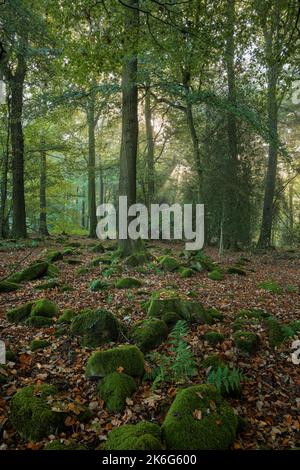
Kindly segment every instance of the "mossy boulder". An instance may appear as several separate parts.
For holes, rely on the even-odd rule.
[[[196,252],[188,252],[187,257],[190,258],[192,268],[198,271],[204,271],[202,270],[211,271],[218,269],[218,264],[214,262],[212,258],[207,255],[204,254],[202,250],[200,250]]]
[[[232,325],[234,331],[244,330],[243,331],[253,328],[251,327],[256,327],[260,325],[260,323],[259,319],[255,318],[239,317],[237,318],[236,318]]]
[[[66,417],[65,413],[60,413],[53,411],[47,399],[56,395],[57,391],[56,387],[51,385],[38,385],[34,386],[28,386],[23,388],[16,392],[11,401],[10,408],[10,418],[11,422],[16,429],[20,436],[26,440],[33,441],[38,441],[51,434],[55,434],[64,429],[64,421]]]
[[[63,260],[64,254],[62,252],[58,251],[52,251],[47,254],[47,261],[49,261],[51,263],[61,260]]]
[[[225,363],[224,362],[219,356],[215,354],[211,354],[211,355],[206,356],[201,363],[201,366],[205,368],[206,369],[211,368],[212,370],[216,370],[220,367],[225,367]]]
[[[142,265],[148,262],[148,257],[146,253],[142,252],[138,252],[138,253],[133,254],[128,257],[124,260],[125,265],[132,267],[134,267]]]
[[[77,442],[62,442],[59,440],[55,440],[50,442],[45,445],[43,450],[48,451],[52,451],[52,450],[57,451],[61,451],[68,450],[66,451],[83,450],[87,450],[87,449],[84,445],[76,443]]]
[[[167,312],[162,315],[161,320],[165,322],[169,329],[172,329],[179,320],[181,320],[181,317],[175,312]]]
[[[47,273],[47,277],[54,278],[58,277],[60,273],[60,271],[58,267],[53,264],[49,264],[48,266]]]
[[[57,316],[59,312],[59,309],[57,305],[53,302],[47,299],[41,299],[36,301],[33,305],[30,316],[33,317],[38,316],[51,318]]]
[[[103,245],[102,245],[99,243],[95,245],[91,247],[90,247],[89,251],[91,251],[93,253],[104,253],[105,250],[104,249]]]
[[[227,272],[230,274],[234,274],[244,276],[246,276],[247,273],[246,270],[239,266],[231,266],[227,268]]]
[[[6,355],[5,355],[7,363],[8,362],[16,362],[18,358],[16,353],[13,351],[9,349],[6,350]]]
[[[31,342],[30,348],[32,352],[39,350],[43,350],[44,349],[50,345],[50,342],[46,340],[40,340],[36,339]]]
[[[111,265],[113,260],[112,259],[111,257],[105,256],[107,257],[102,256],[100,257],[98,257],[90,261],[89,264],[90,267],[95,267],[100,265],[101,264],[107,265]]]
[[[211,319],[210,315],[204,308],[201,303],[191,301],[183,296],[180,296],[176,291],[170,290],[161,290],[153,293],[150,300],[147,305],[147,313],[149,317],[162,318],[163,315],[168,312],[175,312],[184,320],[193,323],[210,323]]]
[[[141,422],[135,425],[129,424],[120,426],[109,433],[107,441],[103,444],[102,449],[105,450],[162,450],[161,439],[161,431],[158,425],[148,422]]]
[[[208,277],[210,280],[217,281],[222,281],[224,279],[224,275],[221,270],[214,269],[213,271],[209,272]]]
[[[175,258],[168,255],[166,255],[164,256],[159,258],[159,264],[161,268],[165,271],[170,272],[176,271],[180,266],[180,265],[176,259]]]
[[[91,282],[89,287],[92,292],[95,292],[108,289],[110,286],[111,285],[107,282],[100,279],[96,279]]]
[[[126,278],[122,278],[116,281],[115,286],[116,288],[121,289],[142,287],[142,283],[140,280],[130,277],[124,277]]]
[[[88,360],[86,368],[86,373],[87,377],[104,377],[111,373],[121,369],[125,374],[135,377],[141,377],[144,373],[144,357],[142,352],[134,345],[124,345],[108,350],[95,352]]]
[[[70,324],[73,319],[76,315],[76,313],[71,309],[67,309],[63,311],[62,315],[60,315],[57,321],[58,324],[64,324],[62,323],[69,324]]]
[[[208,314],[211,320],[211,323],[219,322],[223,320],[224,318],[224,316],[222,312],[215,308],[210,308],[206,309],[206,311]]]
[[[179,274],[181,278],[189,278],[193,276],[195,271],[190,268],[189,268],[184,267],[180,269]]]
[[[163,320],[154,318],[149,318],[148,320],[139,322],[134,326],[131,336],[133,341],[139,348],[144,353],[156,348],[164,341],[165,341],[168,335],[168,326]]]
[[[129,398],[136,390],[136,384],[133,378],[127,374],[116,372],[112,372],[106,376],[99,384],[97,389],[100,396],[104,401],[108,410],[111,412],[116,413],[122,412],[126,404],[126,398]]]
[[[47,275],[48,268],[49,264],[46,262],[39,262],[33,264],[21,271],[17,272],[9,277],[8,281],[15,283],[22,283],[20,282],[35,280]]]
[[[269,343],[272,348],[278,347],[286,338],[285,329],[284,331],[283,325],[278,322],[276,318],[272,317],[270,317],[266,319],[267,330],[268,332],[268,337]]]
[[[20,285],[14,282],[8,281],[9,280],[5,280],[0,282],[0,292],[10,292],[18,290],[20,287]]]
[[[71,333],[76,336],[82,336],[82,345],[90,347],[96,347],[108,342],[116,340],[119,334],[119,323],[112,313],[106,310],[100,309],[95,311],[89,310],[75,316],[71,323]]]
[[[167,414],[162,427],[162,432],[168,449],[177,450],[227,450],[234,440],[236,435],[238,424],[238,419],[232,408],[221,396],[213,386],[207,385],[196,385],[179,391]]]
[[[233,336],[235,345],[242,353],[251,354],[255,353],[258,347],[258,337],[255,333],[248,331],[237,331]]]
[[[40,284],[34,287],[36,288],[34,289],[43,290],[58,288],[60,287],[60,283],[56,280],[53,279],[46,282]]]
[[[54,321],[50,318],[43,316],[29,316],[25,322],[25,325],[28,326],[36,328],[50,327],[54,325]]]
[[[205,332],[204,337],[205,341],[212,345],[216,345],[220,343],[224,340],[224,336],[220,333],[215,331]]]
[[[30,316],[31,310],[32,310],[33,302],[29,302],[19,307],[14,308],[10,310],[6,313],[6,317],[9,322],[14,323],[19,323],[25,320]]]

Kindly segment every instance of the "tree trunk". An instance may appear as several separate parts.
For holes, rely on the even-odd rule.
[[[101,162],[99,162],[100,167],[99,172],[99,203],[100,205],[104,204],[104,182],[103,171],[101,167]]]
[[[88,138],[89,142],[88,157],[88,205],[89,227],[89,238],[96,238],[97,217],[96,216],[96,191],[95,168],[95,99],[93,95],[89,100],[87,113],[88,129]]]
[[[0,238],[6,238],[8,234],[7,225],[7,214],[6,216],[7,208],[7,198],[8,176],[9,154],[10,135],[9,131],[10,113],[10,108],[8,102],[8,110],[7,129],[6,146],[3,155],[2,161],[1,182],[1,190],[0,213]]]
[[[128,7],[124,7],[124,49],[125,47],[122,71],[122,135],[120,157],[120,167],[119,196],[127,196],[128,207],[136,203],[136,167],[137,155],[138,133],[138,92],[136,80],[137,80],[137,51],[138,29],[139,23],[138,0],[127,0]],[[129,238],[122,240],[119,235],[119,245],[122,250],[124,256],[128,256],[136,250],[137,243]],[[131,221],[126,213],[127,225]]]
[[[146,159],[147,163],[147,203],[149,208],[153,201],[155,192],[155,185],[154,152],[154,143],[153,136],[152,117],[151,102],[150,91],[150,87],[146,85],[145,103],[145,107],[144,111],[145,115],[146,133],[147,147],[147,155]]]
[[[44,236],[48,236],[49,234],[47,226],[47,213],[46,194],[47,172],[46,152],[45,145],[45,141],[42,136],[40,146],[41,144],[40,157],[40,205],[39,228],[39,233]]]
[[[27,234],[26,223],[25,198],[24,187],[24,145],[22,121],[23,103],[23,90],[26,71],[26,65],[24,57],[20,55],[18,58],[18,62],[16,70],[10,81],[11,89],[11,132],[12,154],[12,172],[13,186],[12,199],[13,213],[12,236],[16,238],[26,238]]]

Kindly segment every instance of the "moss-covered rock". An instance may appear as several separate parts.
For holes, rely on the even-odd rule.
[[[243,331],[250,329],[248,328],[250,328],[259,326],[260,322],[257,318],[237,317],[239,318],[236,318],[232,325],[234,331],[244,330]]]
[[[212,370],[216,370],[220,367],[225,367],[225,363],[224,362],[218,355],[212,354],[213,355],[209,355],[204,358],[201,364],[205,369],[211,368]]]
[[[113,430],[108,434],[108,438],[101,448],[104,450],[162,450],[161,439],[161,432],[159,426],[153,423],[147,422],[141,422],[135,425],[123,425]]]
[[[197,385],[179,391],[165,418],[162,428],[163,435],[168,449],[177,450],[224,450],[229,448],[235,438],[238,424],[238,419],[230,405],[225,401],[213,386],[207,385]]]
[[[170,272],[176,271],[180,266],[180,265],[177,260],[173,257],[166,255],[164,256],[159,258],[159,264],[161,268],[165,271]]]
[[[63,311],[62,315],[60,315],[57,321],[58,324],[70,324],[73,319],[76,315],[76,313],[71,309],[67,309]]]
[[[47,270],[47,276],[51,278],[55,278],[59,276],[60,272],[59,268],[53,264],[49,264]]]
[[[278,322],[276,318],[272,317],[270,317],[266,319],[267,330],[268,332],[268,337],[269,343],[272,348],[278,347],[286,338],[285,329],[284,331],[283,325],[282,325]]]
[[[134,278],[128,277],[124,277],[126,278],[122,278],[116,281],[115,286],[115,287],[119,289],[132,288],[142,287],[142,282],[139,280]]]
[[[10,310],[6,313],[6,317],[9,322],[14,323],[19,323],[27,319],[30,315],[32,309],[33,303],[34,302],[28,302],[28,303]]]
[[[104,377],[109,374],[116,371],[117,371],[120,367],[125,374],[135,377],[141,377],[144,373],[144,358],[143,354],[136,346],[130,345],[124,345],[104,351],[95,352],[88,360],[86,368],[86,375],[89,377]]]
[[[107,256],[100,256],[102,257],[98,257],[90,261],[89,264],[90,267],[95,267],[101,265],[99,264],[110,265],[112,264],[112,258]]]
[[[42,316],[29,316],[25,322],[25,325],[28,326],[36,328],[50,327],[54,325],[54,321],[50,318]]]
[[[46,444],[43,450],[50,451],[54,450],[55,451],[60,451],[65,450],[69,451],[80,450],[87,450],[87,449],[84,445],[74,442],[62,442],[59,440],[55,440]]]
[[[205,341],[206,341],[212,345],[216,345],[224,340],[224,336],[218,332],[215,331],[205,332],[204,337]]]
[[[63,429],[64,425],[65,414],[56,412],[51,409],[51,405],[47,403],[47,398],[57,395],[57,388],[51,385],[37,385],[35,386],[28,386],[23,388],[16,392],[11,401],[10,408],[10,420],[17,431],[25,440],[38,441],[51,434],[55,434]]]
[[[90,247],[89,251],[91,251],[93,253],[104,253],[104,248],[102,244],[99,243],[95,245],[91,247]]]
[[[91,282],[89,287],[92,292],[95,292],[108,289],[110,286],[111,285],[107,282],[100,279],[96,279]]]
[[[49,289],[58,288],[60,287],[60,283],[56,280],[53,279],[46,282],[40,284],[36,286],[35,285],[35,289],[41,290],[45,290]]]
[[[118,321],[111,312],[101,309],[95,311],[91,310],[88,310],[75,316],[71,323],[71,333],[76,336],[82,336],[82,345],[90,347],[96,347],[108,342],[116,340],[119,334],[119,325]]]
[[[175,312],[166,312],[161,316],[161,320],[163,320],[167,325],[169,329],[172,329],[179,320],[181,320],[181,317]]]
[[[20,282],[35,280],[47,275],[48,268],[49,264],[46,262],[39,262],[33,264],[21,271],[17,272],[9,277],[8,281],[15,283],[22,283]]]
[[[210,323],[211,319],[209,314],[200,303],[191,301],[184,297],[179,295],[176,291],[170,290],[161,290],[153,293],[149,302],[147,305],[148,306],[147,313],[149,317],[162,318],[163,315],[168,312],[175,312],[184,320],[193,323]]]
[[[210,308],[206,309],[206,311],[208,314],[211,320],[211,323],[214,323],[222,321],[224,318],[224,316],[222,312],[215,308]]]
[[[62,252],[58,251],[52,251],[47,254],[47,261],[49,261],[51,263],[61,260],[63,260],[64,254]]]
[[[6,349],[6,355],[5,353],[6,361],[9,362],[16,362],[17,360],[17,354],[13,351],[10,349]]]
[[[5,280],[0,282],[0,292],[10,292],[18,290],[20,287],[20,285],[14,282],[9,281]]]
[[[132,267],[134,267],[142,265],[148,262],[148,257],[145,252],[140,252],[131,255],[124,260],[125,265]]]
[[[190,268],[182,267],[179,271],[180,277],[183,278],[189,278],[193,276],[194,272],[194,270]]]
[[[32,317],[36,316],[47,317],[51,318],[56,316],[59,312],[59,309],[57,305],[53,302],[47,299],[41,299],[36,301],[33,305],[30,316]]]
[[[189,252],[188,257],[190,257],[191,265],[192,268],[200,272],[204,270],[208,271],[212,271],[216,269],[218,269],[218,263],[214,262],[212,258],[204,254],[202,250],[197,251],[193,253],[194,252]]]
[[[235,274],[239,275],[244,276],[247,274],[245,270],[245,269],[241,268],[243,267],[237,266],[232,266],[227,268],[227,272],[230,274]]]
[[[253,354],[257,350],[258,344],[258,337],[255,333],[248,331],[237,331],[234,335],[234,341],[235,345],[241,352],[249,354]]]
[[[167,325],[164,321],[160,319],[151,318],[147,320],[139,322],[134,326],[131,336],[134,342],[139,348],[144,353],[156,348],[164,341],[165,341],[168,335],[168,329]]]
[[[72,241],[68,243],[68,247],[75,248],[79,248],[81,247],[81,243],[77,241],[73,241],[72,243]]]
[[[133,378],[127,374],[116,372],[112,372],[106,376],[99,384],[97,389],[100,396],[104,401],[107,407],[110,412],[122,412],[126,404],[126,398],[129,398],[136,390],[136,384]]]
[[[39,340],[37,339],[32,341],[30,347],[31,351],[42,350],[49,346],[50,344],[50,342],[46,340]]]
[[[208,277],[210,279],[214,281],[222,281],[224,279],[224,275],[220,270],[214,269],[213,271],[209,272]]]

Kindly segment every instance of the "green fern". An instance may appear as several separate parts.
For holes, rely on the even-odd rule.
[[[232,395],[239,395],[241,391],[241,383],[244,378],[243,374],[239,370],[235,368],[230,370],[227,366],[223,367],[219,367],[215,370],[211,371],[208,377],[208,382],[216,387],[219,392],[223,394]]]

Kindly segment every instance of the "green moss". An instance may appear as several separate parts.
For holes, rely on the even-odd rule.
[[[69,247],[68,249],[68,247],[64,250],[63,254],[69,256],[67,255],[72,256],[74,253],[75,255],[75,250],[73,248]]]
[[[31,351],[42,350],[49,346],[50,344],[50,342],[46,340],[33,340],[31,343],[30,347]]]
[[[216,269],[218,269],[218,264],[214,262],[212,258],[204,254],[202,250],[200,250],[195,253],[190,252],[192,264],[193,269],[196,269],[198,271],[204,271],[202,270],[212,271]]]
[[[224,450],[229,448],[235,438],[238,424],[238,419],[230,405],[225,401],[213,386],[207,385],[197,385],[179,391],[165,418],[162,428],[163,435],[168,449],[177,450]]]
[[[72,248],[77,248],[81,247],[81,243],[80,242],[72,241],[74,242],[70,242],[69,241],[68,246]]]
[[[218,356],[214,354],[210,355],[209,355],[203,359],[201,365],[206,369],[210,367],[213,369],[211,370],[216,370],[220,367],[225,367],[225,364],[223,360]]]
[[[244,309],[240,310],[237,316],[237,318],[252,318],[260,320],[265,318],[269,316],[264,310],[260,309],[252,308],[254,309]]]
[[[167,325],[169,329],[172,329],[178,321],[182,319],[181,318],[176,312],[167,312],[163,314],[161,318]]]
[[[110,285],[108,282],[103,281],[99,279],[97,279],[91,282],[89,287],[92,292],[97,291],[99,291],[107,289],[111,286]]]
[[[47,299],[41,299],[37,301],[33,305],[30,316],[32,317],[37,316],[47,317],[51,318],[55,316],[59,313],[59,309],[55,303]]]
[[[104,251],[105,251],[103,246],[99,243],[95,245],[91,247],[90,247],[89,251],[91,251],[93,253],[104,253]]]
[[[130,345],[124,345],[104,351],[95,352],[88,360],[86,368],[86,375],[89,377],[103,377],[113,372],[117,371],[117,369],[121,367],[124,373],[134,377],[141,377],[144,373],[144,357],[141,351],[136,346]]]
[[[207,308],[206,311],[211,319],[211,323],[215,323],[217,321],[221,321],[225,318],[224,317],[223,313],[218,310],[214,308]]]
[[[63,259],[64,255],[62,252],[58,251],[52,251],[47,254],[47,261],[49,261],[51,263],[58,261]]]
[[[90,272],[90,268],[86,267],[82,267],[80,268],[76,271],[77,276],[78,275],[82,275],[87,273]]]
[[[68,450],[66,451],[81,450],[87,450],[87,448],[83,445],[79,444],[75,442],[67,442],[65,443],[58,440],[56,440],[50,442],[46,444],[43,450],[50,451],[52,450],[57,451]]]
[[[254,326],[259,326],[260,322],[257,318],[238,317],[233,323],[232,326],[234,331],[245,330]]]
[[[17,360],[17,354],[11,350],[9,349],[6,350],[6,355],[5,355],[7,363],[8,362],[16,362]]]
[[[53,265],[54,264],[49,264],[48,267],[47,272],[47,276],[51,278],[59,277],[60,271],[57,266]]]
[[[90,267],[95,267],[100,265],[101,264],[110,265],[112,263],[112,259],[110,257],[106,256],[107,257],[102,256],[100,257],[98,257],[90,261],[89,264]]]
[[[247,331],[237,331],[234,335],[234,341],[235,345],[241,352],[249,354],[253,354],[257,349],[258,345],[258,337],[255,333]]]
[[[114,413],[115,412],[117,413],[122,412],[126,404],[126,398],[129,398],[136,390],[136,385],[134,379],[130,376],[126,374],[117,372],[112,372],[105,377],[99,384],[97,389],[101,398],[103,399],[109,411]]]
[[[96,347],[108,342],[116,340],[119,334],[119,323],[112,313],[106,310],[99,309],[95,311],[89,310],[78,315],[71,321],[71,333],[83,337],[82,344],[89,347]]]
[[[300,320],[295,320],[291,322],[290,322],[288,326],[293,330],[294,334],[298,334],[296,333],[300,332]]]
[[[56,288],[60,287],[60,283],[58,281],[54,280],[50,280],[50,281],[40,284],[36,286],[35,285],[35,289],[42,290],[44,290]]]
[[[161,450],[162,448],[160,438],[161,440],[161,432],[159,426],[153,423],[147,422],[141,422],[135,425],[123,425],[113,430],[108,434],[108,438],[102,447],[103,450]]]
[[[261,282],[258,286],[259,288],[272,293],[281,294],[283,291],[282,287],[279,285],[277,281],[273,280],[270,280],[272,279]]]
[[[168,328],[166,324],[163,320],[157,319],[148,319],[148,320],[140,322],[134,327],[131,335],[134,342],[144,353],[156,348],[167,338],[168,334]]]
[[[166,255],[164,256],[159,258],[159,264],[161,268],[165,271],[170,272],[172,272],[178,269],[180,265],[176,259],[170,256]]]
[[[230,274],[235,274],[245,276],[247,274],[245,270],[245,269],[241,268],[243,267],[237,266],[230,266],[232,267],[228,267],[227,272]]]
[[[134,267],[142,265],[148,262],[148,256],[143,252],[139,252],[141,253],[136,253],[131,255],[125,259],[125,263],[127,266]]]
[[[270,317],[266,319],[266,322],[268,334],[269,343],[272,348],[278,347],[286,338],[286,335],[283,326],[274,317]]]
[[[216,345],[224,340],[224,336],[218,332],[212,331],[204,333],[204,337],[205,341],[209,342],[212,345]]]
[[[28,318],[31,312],[33,304],[33,302],[28,302],[28,303],[10,310],[6,313],[6,317],[9,322],[16,323],[22,322]]]
[[[180,277],[183,278],[189,278],[193,276],[194,272],[192,269],[188,268],[181,268],[179,272],[180,273]]]
[[[5,280],[0,282],[0,292],[9,292],[18,290],[20,288],[19,284],[9,281]]]
[[[37,279],[42,277],[46,275],[47,274],[48,266],[49,266],[47,262],[39,262],[34,264],[33,264],[23,270],[16,273],[9,277],[8,281],[16,283],[19,283],[25,281],[29,281]]]
[[[140,287],[142,286],[142,282],[139,280],[134,278],[128,277],[124,277],[126,278],[122,278],[116,281],[115,286],[115,287],[119,289],[128,288],[133,288]]]
[[[38,441],[63,429],[63,425],[66,415],[63,413],[58,413],[53,411],[47,401],[48,397],[56,395],[57,390],[54,386],[48,385],[38,385],[34,386],[28,386],[23,388],[16,392],[11,401],[10,410],[11,414],[10,415],[11,422],[21,436],[24,440]]]
[[[222,281],[224,278],[224,274],[219,270],[215,269],[208,274],[208,278],[214,281]]]
[[[57,321],[58,324],[62,324],[63,323],[67,324],[71,323],[72,319],[76,316],[76,313],[71,309],[66,309],[59,317]]]
[[[25,325],[32,327],[38,328],[45,327],[49,327],[53,326],[54,323],[52,319],[47,317],[41,316],[31,316],[25,321]]]

